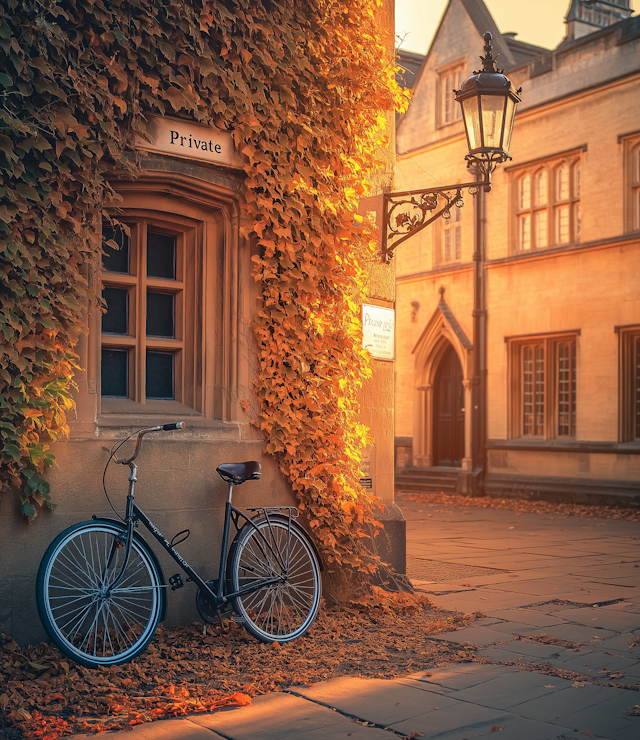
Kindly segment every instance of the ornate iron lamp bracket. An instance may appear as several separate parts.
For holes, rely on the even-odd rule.
[[[382,239],[382,258],[385,263],[389,263],[393,257],[394,250],[404,241],[426,227],[440,217],[449,218],[453,207],[462,207],[464,204],[462,192],[467,189],[470,195],[475,195],[481,187],[487,190],[491,188],[490,181],[486,176],[484,181],[444,186],[443,187],[384,194],[384,219]]]

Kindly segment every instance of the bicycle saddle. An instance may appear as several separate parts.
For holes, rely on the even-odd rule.
[[[256,461],[248,461],[241,463],[228,463],[219,465],[216,470],[223,480],[233,484],[238,485],[248,480],[256,480],[261,478],[261,464]]]

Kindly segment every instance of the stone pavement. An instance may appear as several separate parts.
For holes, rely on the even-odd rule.
[[[640,693],[626,686],[640,683],[640,525],[631,522],[526,514],[500,510],[456,509],[400,501],[407,520],[409,572],[415,585],[441,607],[485,614],[470,627],[430,638],[477,646],[477,655],[488,662],[427,668],[403,679],[385,680],[347,677],[259,697],[249,707],[136,726],[127,736],[131,740],[392,740],[398,737],[455,740],[495,736],[503,740],[581,740],[592,737],[614,740],[640,740]]]

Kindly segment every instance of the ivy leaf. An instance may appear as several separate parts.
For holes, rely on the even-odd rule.
[[[3,85],[4,87],[8,87],[12,85],[13,84],[13,80],[6,74],[2,72],[0,72],[0,85]]]

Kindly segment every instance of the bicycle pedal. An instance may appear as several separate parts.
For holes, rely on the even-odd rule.
[[[174,575],[169,578],[169,583],[171,586],[171,590],[174,591],[183,587],[185,584],[180,573]]]

